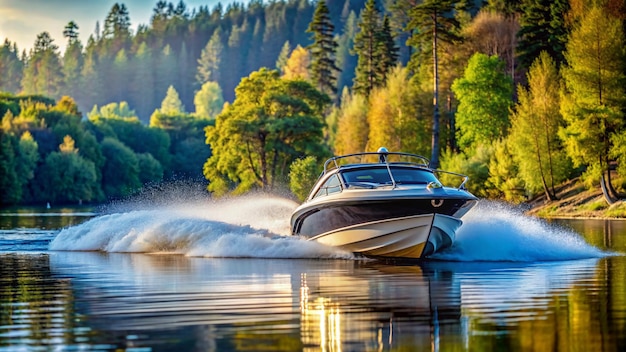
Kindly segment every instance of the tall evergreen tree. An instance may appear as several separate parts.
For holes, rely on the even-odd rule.
[[[136,52],[132,62],[133,69],[132,72],[132,85],[128,88],[132,91],[131,95],[134,99],[131,101],[142,121],[147,122],[149,115],[156,105],[153,94],[146,94],[155,86],[154,67],[154,59],[150,47],[144,42],[142,42]]]
[[[94,105],[98,104],[104,92],[103,91],[104,87],[99,69],[99,58],[97,52],[97,43],[93,36],[90,36],[85,49],[84,60],[81,75],[81,79],[79,83],[80,91],[76,98],[79,103],[82,110],[85,111],[89,111]]]
[[[380,59],[378,63],[378,68],[377,70],[381,76],[386,77],[388,72],[396,65],[398,58],[398,50],[393,37],[390,24],[390,20],[388,16],[384,16],[381,29],[378,35],[379,39],[378,50]]]
[[[74,42],[78,40],[79,35],[78,31],[79,27],[78,26],[74,21],[70,21],[65,27],[63,32],[63,36],[68,39],[68,45],[70,45]]]
[[[109,12],[105,20],[104,24],[103,37],[106,38],[122,37],[126,37],[130,35],[130,18],[128,10],[124,4],[115,3]]]
[[[63,64],[63,74],[65,90],[63,94],[78,98],[79,95],[82,88],[80,85],[81,74],[84,62],[82,43],[77,39],[70,39],[69,43],[62,58]]]
[[[55,98],[60,98],[61,90],[63,83],[63,74],[57,45],[53,44],[53,40],[50,36],[48,32],[43,32],[38,35],[26,65],[22,82],[23,91],[27,94],[41,94]]]
[[[374,0],[368,0],[360,15],[360,19],[358,24],[359,30],[354,39],[354,52],[358,58],[353,87],[354,91],[367,97],[374,88],[384,83],[383,78],[377,75],[376,66],[380,59],[378,47],[379,43],[380,15]]]
[[[18,50],[16,44],[13,44],[6,38],[2,47],[0,47],[0,78],[0,91],[16,93],[20,90],[24,64],[20,59]]]
[[[282,74],[284,74],[284,69],[287,63],[287,61],[291,52],[291,49],[289,41],[286,41],[283,45],[280,52],[276,62],[276,69]]]
[[[217,82],[206,82],[196,94],[194,99],[195,111],[195,115],[201,117],[214,119],[222,110],[224,106],[224,100],[222,90]]]
[[[165,97],[162,102],[160,112],[164,114],[171,115],[185,114],[184,108],[177,91],[173,86],[169,86]]]
[[[440,40],[451,43],[461,40],[457,32],[460,26],[459,21],[453,16],[457,0],[425,0],[424,2],[414,7],[410,11],[410,21],[408,24],[408,29],[413,34],[407,43],[417,48],[411,59],[415,66],[420,60],[421,53],[426,53],[425,47],[431,46],[432,50],[433,70],[433,123],[431,148],[431,166],[435,167],[439,167],[440,131],[439,90],[439,74],[438,43]]]
[[[197,67],[196,80],[197,84],[201,86],[205,83],[211,81],[219,81],[220,77],[219,73],[220,71],[220,63],[223,55],[224,49],[222,42],[221,33],[222,33],[221,28],[218,27],[214,32],[203,50],[200,57],[197,61],[198,65]]]
[[[569,10],[569,0],[523,0],[520,8],[522,11],[519,19],[520,25],[520,29],[518,33],[519,41],[517,47],[517,51],[520,63],[524,68],[528,68],[539,55],[541,51],[546,51],[549,55],[555,59],[558,66],[565,62],[564,52],[568,34],[566,22],[567,14]]]
[[[312,33],[312,37],[313,43],[307,47],[311,53],[311,77],[319,90],[327,94],[332,95],[336,94],[337,90],[336,82],[337,80],[336,74],[339,70],[336,64],[336,51],[338,45],[334,39],[334,26],[330,18],[329,11],[325,0],[319,0],[314,15],[307,32]]]

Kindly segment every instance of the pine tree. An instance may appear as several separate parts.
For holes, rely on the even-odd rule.
[[[70,21],[65,27],[63,32],[63,36],[68,39],[68,45],[70,45],[74,42],[78,40],[78,38],[79,34],[77,30],[79,29],[78,25],[73,21]]]
[[[138,116],[147,123],[149,115],[156,105],[153,94],[145,94],[152,90],[155,84],[154,71],[153,73],[154,61],[152,51],[145,42],[142,42],[136,52],[132,62],[134,68],[132,72],[132,84],[130,88],[133,99],[131,102],[137,111]]]
[[[85,51],[84,62],[81,74],[81,78],[79,84],[79,93],[76,97],[77,101],[81,103],[81,109],[89,111],[96,103],[97,105],[102,97],[103,91],[103,84],[100,78],[100,73],[98,65],[97,45],[93,36],[90,36]]]
[[[19,53],[15,44],[11,44],[11,42],[6,38],[4,44],[0,49],[0,78],[0,91],[16,93],[20,90],[24,64],[19,57]]]
[[[173,86],[169,86],[167,93],[165,97],[162,102],[160,112],[167,115],[175,115],[184,113],[184,107],[176,90]]]
[[[334,26],[330,18],[329,10],[326,4],[325,0],[319,0],[312,20],[307,31],[312,34],[313,43],[307,47],[311,53],[311,76],[317,87],[321,91],[330,95],[336,94],[337,90],[336,82],[337,80],[336,74],[339,70],[336,64],[336,52],[338,44],[334,41]]]
[[[62,60],[63,62],[63,70],[64,84],[66,91],[63,93],[77,98],[81,89],[80,83],[81,73],[83,68],[84,60],[82,49],[82,45],[78,39],[70,40],[69,46],[67,46]]]
[[[408,43],[417,49],[411,60],[415,66],[417,61],[421,60],[420,53],[427,53],[423,48],[431,44],[432,49],[433,69],[433,124],[431,150],[431,166],[437,168],[439,164],[440,134],[439,91],[439,78],[438,41],[442,40],[449,43],[460,41],[460,36],[456,33],[461,25],[453,15],[457,1],[453,0],[427,0],[409,10],[411,19],[407,27],[413,34]]]
[[[396,65],[398,58],[398,49],[394,41],[391,30],[389,17],[384,16],[381,29],[378,35],[379,39],[378,49],[379,53],[377,56],[380,57],[377,70],[378,74],[379,75],[386,78],[388,72]]]
[[[115,3],[109,12],[105,20],[104,24],[103,37],[105,38],[126,37],[130,35],[130,19],[128,10],[124,4]]]
[[[209,118],[214,119],[222,110],[224,106],[224,100],[222,90],[217,82],[206,82],[196,94],[194,98],[195,111],[195,115],[204,118]]]
[[[383,83],[383,79],[376,74],[376,66],[380,59],[377,55],[381,51],[377,51],[379,40],[379,24],[380,16],[375,4],[375,0],[368,0],[360,15],[360,19],[358,24],[359,30],[354,39],[354,52],[358,58],[353,87],[354,91],[367,97],[373,89]]]
[[[61,88],[63,84],[63,75],[57,45],[53,44],[53,40],[50,36],[48,32],[43,32],[38,35],[33,49],[26,65],[22,82],[23,91],[27,94],[41,94],[55,98],[59,98],[61,93]]]
[[[220,77],[219,73],[221,59],[224,51],[224,47],[222,43],[221,35],[222,31],[218,26],[203,50],[200,57],[197,61],[198,64],[196,76],[196,81],[199,86],[201,86],[205,83],[211,81],[219,81]]]
[[[287,61],[291,52],[291,49],[289,41],[286,41],[283,45],[280,52],[276,62],[276,69],[282,74],[284,74],[284,69],[287,63]]]
[[[521,67],[528,68],[539,55],[541,51],[546,51],[549,55],[555,59],[558,66],[565,62],[564,52],[567,40],[568,30],[565,22],[569,8],[569,4],[568,0],[523,0],[520,8],[523,10],[519,19],[520,25],[520,29],[518,33],[519,41],[517,47],[517,51]]]

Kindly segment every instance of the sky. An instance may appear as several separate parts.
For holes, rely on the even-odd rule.
[[[133,30],[140,24],[148,25],[154,8],[158,0],[4,0],[0,0],[0,45],[8,38],[10,42],[16,42],[20,53],[25,49],[27,53],[33,46],[37,35],[45,31],[49,33],[54,40],[54,44],[59,45],[62,54],[68,41],[63,36],[63,31],[66,24],[73,20],[79,27],[78,31],[82,42],[85,46],[90,35],[95,33],[96,22],[99,22],[102,30],[106,16],[116,2],[125,5],[128,10]],[[188,10],[202,6],[207,6],[211,9],[220,2],[225,6],[235,0],[184,0]],[[177,4],[180,0],[166,0]]]

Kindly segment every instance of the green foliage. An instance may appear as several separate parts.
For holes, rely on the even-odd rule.
[[[196,76],[197,83],[201,86],[210,81],[219,81],[219,70],[221,59],[224,49],[221,36],[222,32],[219,26],[213,33],[213,34],[203,50],[200,57],[197,61],[198,64]]]
[[[472,56],[462,77],[454,81],[452,89],[459,101],[456,119],[459,130],[457,134],[459,147],[471,150],[482,144],[488,144],[492,141],[505,136],[509,125],[509,110],[512,104],[512,80],[503,72],[503,62],[496,56],[488,56],[477,52]]]
[[[511,117],[512,124],[509,137],[511,152],[519,168],[519,175],[524,181],[526,189],[533,193],[543,191],[549,199],[556,199],[555,186],[566,179],[571,169],[571,164],[564,151],[558,136],[558,131],[564,124],[563,118],[559,111],[561,78],[554,62],[546,52],[542,52],[539,57],[531,67],[528,76],[529,88],[518,87],[518,94],[519,103]]]
[[[128,147],[118,140],[108,137],[106,137],[101,144],[103,154],[106,160],[102,170],[102,174],[103,188],[106,195],[110,197],[119,198],[128,196],[139,190],[141,186],[140,178],[139,174],[140,170],[138,159],[135,153]]]
[[[206,145],[204,138],[198,137],[189,137],[174,145],[173,146],[171,172],[176,179],[181,177],[185,178],[200,179],[203,177],[203,164],[211,155],[211,151],[210,147]]]
[[[165,97],[162,102],[160,112],[166,115],[174,115],[183,114],[185,111],[184,107],[176,90],[171,84],[168,89]]]
[[[369,103],[368,117],[369,133],[366,151],[374,151],[383,146],[392,151],[398,151],[421,154],[425,154],[430,149],[430,132],[428,123],[423,119],[416,118],[420,104],[418,92],[415,86],[410,84],[409,69],[396,66],[389,74],[385,86],[373,90],[370,96]]]
[[[206,82],[196,94],[194,98],[195,110],[195,114],[199,117],[212,119],[220,113],[224,106],[224,100],[221,88],[217,82]]]
[[[566,60],[569,65],[562,70],[565,83],[561,112],[567,124],[559,133],[565,143],[567,152],[576,166],[583,165],[588,166],[587,175],[595,174],[598,180],[608,175],[608,189],[607,200],[611,198],[612,188],[609,171],[609,156],[618,154],[612,151],[616,146],[612,142],[618,140],[617,134],[624,128],[623,113],[625,92],[624,83],[626,78],[624,72],[624,39],[622,22],[609,14],[602,8],[593,6],[581,20],[580,25],[573,30],[567,44]]]
[[[469,155],[462,153],[455,154],[448,150],[443,153],[441,159],[441,169],[463,174],[468,176],[469,180],[466,187],[470,192],[479,197],[483,197],[487,198],[492,195],[488,186],[489,172],[489,165],[494,154],[493,146],[489,145],[482,145],[477,148],[473,154]],[[458,185],[458,178],[444,174],[440,174],[443,185]]]
[[[354,11],[351,10],[345,22],[342,33],[338,36],[337,41],[338,46],[336,54],[337,64],[341,71],[338,76],[337,84],[339,91],[343,91],[344,88],[351,86],[354,78],[357,59],[351,52],[354,45],[354,40],[358,30],[357,21],[357,16]]]
[[[337,133],[333,147],[335,155],[351,154],[365,151],[368,139],[369,130],[368,115],[368,104],[367,99],[363,96],[358,94],[354,95],[350,95],[346,89],[342,99],[341,106],[338,113]]]
[[[336,51],[338,45],[334,39],[334,26],[331,20],[328,7],[325,0],[319,0],[312,20],[307,31],[312,33],[313,43],[306,48],[310,50],[312,59],[310,68],[312,79],[320,91],[330,95],[337,92],[336,82],[337,80],[336,74],[339,70],[336,64]]]
[[[6,38],[2,47],[0,47],[0,73],[2,77],[0,81],[0,92],[16,92],[20,89],[23,72],[24,64],[20,59],[18,50],[16,44],[11,44],[8,38]],[[0,116],[5,114],[0,107]]]
[[[524,188],[524,181],[519,177],[518,166],[513,157],[510,151],[510,147],[506,140],[500,140],[493,143],[493,155],[489,163],[489,176],[486,185],[490,191],[490,196],[499,198],[514,203],[520,203],[526,200],[526,196]]]
[[[40,197],[45,201],[66,203],[64,202],[80,203],[94,199],[99,192],[96,171],[94,163],[81,157],[73,146],[73,140],[68,136],[59,151],[50,153],[46,158],[37,177],[37,187],[41,188],[38,192]]]
[[[380,76],[376,68],[378,64],[381,60],[379,48],[380,43],[380,12],[376,7],[375,0],[368,0],[364,8],[361,12],[358,24],[359,30],[354,39],[354,52],[358,58],[355,74],[353,88],[355,92],[363,95],[368,96],[373,89],[384,83],[384,76]]]
[[[539,56],[542,51],[547,52],[549,56],[555,59],[557,66],[565,62],[564,52],[568,34],[566,23],[567,14],[569,10],[569,4],[568,0],[524,0],[519,22],[520,22],[520,29],[518,35],[520,39],[517,46],[517,50],[519,57],[519,61],[522,66],[528,68]]]
[[[25,131],[20,138],[18,148],[16,155],[16,163],[15,168],[18,178],[21,182],[23,187],[31,180],[34,178],[34,172],[37,166],[39,160],[38,145],[29,131]]]
[[[15,151],[13,145],[13,137],[1,130],[0,131],[0,205],[8,205],[16,203],[21,199],[21,187],[19,187],[19,177],[15,169],[16,169]]]
[[[41,94],[55,98],[60,96],[63,83],[63,75],[61,63],[58,51],[58,46],[52,44],[53,40],[50,36],[48,32],[43,32],[37,36],[33,51],[29,58],[25,66],[22,82],[22,89],[25,94]]]
[[[110,103],[105,105],[98,109],[97,105],[93,107],[92,111],[88,114],[88,118],[91,120],[99,118],[99,117],[111,119],[120,119],[125,118],[134,119],[138,121],[137,115],[134,111],[130,109],[129,104],[125,101],[118,103]]]
[[[330,103],[328,96],[317,91],[310,83],[300,80],[286,80],[279,78],[278,71],[262,69],[242,80],[236,90],[237,98],[217,117],[215,126],[210,126],[206,129],[207,143],[211,146],[213,154],[204,165],[204,175],[210,181],[209,190],[219,194],[227,192],[232,184],[236,186],[235,193],[241,193],[256,187],[266,190],[272,190],[276,184],[286,182],[289,165],[296,159],[305,155],[320,156],[326,152],[322,146],[322,132],[323,124],[321,114],[326,105]]]
[[[276,69],[282,74],[284,74],[284,69],[287,63],[287,61],[291,52],[291,47],[289,41],[285,41],[278,56],[278,58],[276,62]]]
[[[156,159],[149,153],[140,153],[136,155],[137,159],[139,168],[139,179],[141,183],[145,185],[162,181],[164,173],[163,167],[160,162]]]
[[[316,158],[312,156],[308,156],[304,158],[296,160],[291,164],[289,174],[289,181],[290,189],[295,196],[301,201],[305,200],[315,183],[319,175],[320,168],[318,164],[319,164]]]

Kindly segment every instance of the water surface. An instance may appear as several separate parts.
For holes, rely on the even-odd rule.
[[[431,350],[436,351],[620,351],[626,349],[626,279],[626,232],[625,223],[587,220],[547,222],[523,216],[519,212],[497,204],[483,202],[468,214],[454,247],[436,259],[417,263],[399,263],[364,260],[338,250],[288,236],[288,217],[295,204],[285,199],[266,197],[236,199],[209,204],[173,205],[103,213],[79,212],[71,222],[55,227],[41,224],[41,212],[33,212],[33,222],[24,222],[24,213],[0,213],[0,350],[88,350],[331,351]]]

